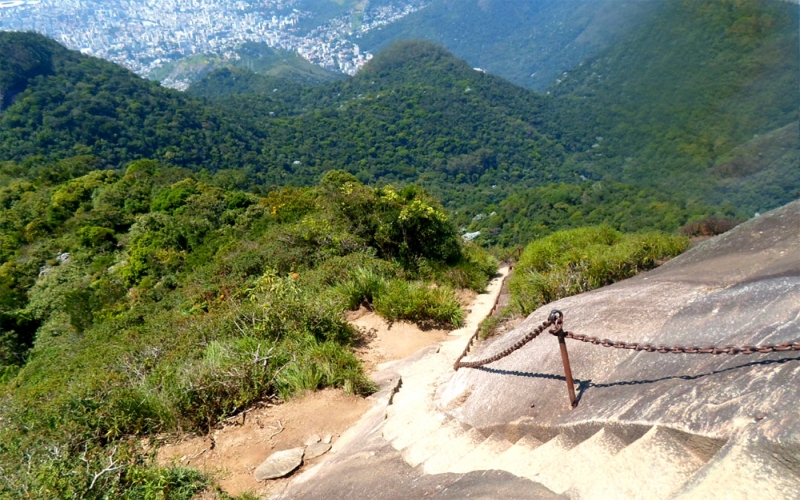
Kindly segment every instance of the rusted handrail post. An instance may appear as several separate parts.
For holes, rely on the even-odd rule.
[[[561,354],[565,372],[565,376],[569,394],[571,408],[575,408],[577,406],[576,397],[569,359],[565,341],[565,335],[563,331],[557,335],[560,347]]]
[[[571,408],[575,408],[577,404],[574,386],[565,339],[567,334],[563,329],[563,324],[564,316],[562,312],[558,310],[554,310],[550,312],[549,320],[553,326],[549,333],[557,336],[559,343],[565,375],[570,401]]]

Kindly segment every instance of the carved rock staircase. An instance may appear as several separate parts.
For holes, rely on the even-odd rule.
[[[763,443],[758,447],[690,434],[668,427],[607,422],[597,422],[560,427],[538,427],[524,421],[489,429],[471,428],[448,416],[446,408],[437,408],[434,401],[437,386],[452,374],[452,362],[463,347],[464,337],[443,344],[414,363],[400,368],[401,383],[389,406],[383,426],[383,436],[412,467],[421,467],[426,474],[461,473],[483,470],[503,470],[542,484],[554,492],[572,499],[721,499],[730,500],[764,498],[775,500],[800,498],[800,478],[797,474],[799,457],[784,450],[765,451]]]

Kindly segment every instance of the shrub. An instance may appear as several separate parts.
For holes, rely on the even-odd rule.
[[[194,469],[179,467],[164,468],[135,466],[128,469],[123,478],[123,483],[126,487],[122,499],[127,500],[139,499],[146,500],[189,500],[195,498],[210,485],[210,481],[201,473]]]
[[[543,305],[561,298],[598,288],[629,277],[657,266],[661,261],[678,255],[689,246],[686,237],[669,235],[662,233],[647,233],[624,235],[608,227],[599,226],[558,232],[528,245],[521,258],[509,283],[513,304],[521,313],[526,315]]]
[[[390,280],[384,292],[377,296],[374,304],[377,312],[382,316],[390,321],[405,320],[415,322],[423,326],[458,327],[463,324],[464,313],[455,296],[453,289],[447,286],[436,287],[422,282],[410,282],[398,280]]]
[[[445,284],[457,289],[469,289],[479,293],[485,290],[488,279],[495,275],[497,271],[498,262],[489,252],[473,244],[467,244],[462,247],[461,255],[458,260],[450,264],[433,260],[421,259],[418,264],[418,278]]]
[[[739,221],[731,218],[716,216],[709,216],[699,220],[689,222],[679,229],[679,233],[688,237],[699,236],[713,236],[721,234],[730,230],[739,224]]]
[[[115,232],[111,229],[95,226],[88,226],[82,228],[77,231],[78,238],[81,245],[92,248],[109,247],[109,248],[116,243]]]

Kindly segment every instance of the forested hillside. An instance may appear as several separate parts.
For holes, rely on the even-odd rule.
[[[106,164],[116,166],[133,159],[155,157],[189,168],[214,170],[247,167],[253,160],[254,143],[263,139],[258,130],[224,118],[219,112],[179,92],[163,88],[156,83],[142,79],[114,64],[71,51],[42,36],[30,33],[0,33],[3,66],[0,70],[0,92],[6,94],[3,111],[0,115],[0,160],[19,160],[39,157],[53,159],[89,154],[97,156]]]
[[[453,290],[464,288],[481,290],[498,264],[483,249],[464,245],[440,205],[417,186],[370,188],[342,171],[331,171],[316,187],[286,188],[263,196],[212,186],[203,176],[145,159],[132,163],[124,170],[93,170],[97,163],[89,158],[74,158],[28,170],[6,165],[0,174],[0,232],[2,239],[0,274],[0,470],[0,498],[189,498],[208,483],[198,472],[177,468],[160,469],[150,464],[141,438],[164,432],[206,431],[216,422],[266,397],[288,398],[304,391],[336,386],[357,395],[371,392],[371,386],[351,348],[359,333],[345,321],[343,312],[367,301],[386,319],[415,321],[426,326],[460,326],[464,314]],[[119,465],[117,474],[97,474],[111,461]]]
[[[611,178],[624,182],[645,183],[673,193],[684,193],[716,203],[732,202],[751,215],[796,199],[800,182],[798,163],[798,105],[800,98],[800,53],[798,49],[798,5],[772,0],[749,0],[725,2],[695,0],[687,2],[664,2],[657,12],[656,20],[641,27],[621,43],[562,76],[550,89],[553,95],[560,138],[584,151],[571,158],[573,168],[592,180]],[[751,154],[755,147],[764,155]]]
[[[0,159],[28,163],[91,154],[106,167],[117,167],[132,159],[155,158],[177,166],[216,173],[230,186],[258,188],[312,185],[327,170],[342,168],[366,183],[420,183],[443,201],[460,227],[479,230],[485,244],[517,244],[572,222],[562,217],[535,223],[506,208],[545,191],[561,192],[560,186],[604,182],[590,192],[604,192],[592,219],[632,231],[653,225],[673,230],[690,219],[712,213],[743,218],[794,199],[800,186],[796,125],[799,91],[797,5],[771,0],[750,0],[733,3],[698,0],[661,2],[621,41],[561,77],[544,96],[475,70],[438,46],[425,42],[402,42],[387,48],[354,77],[316,87],[248,71],[244,68],[220,69],[195,85],[185,94],[161,88],[108,63],[76,54],[35,35],[1,34],[9,61],[21,60],[2,72],[5,108],[0,117]],[[619,218],[611,207],[630,202],[625,193],[636,193],[636,206],[648,207],[646,214]]]

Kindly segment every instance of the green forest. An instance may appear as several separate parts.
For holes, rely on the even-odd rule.
[[[459,290],[482,291],[501,259],[525,245],[520,264],[527,272],[512,283],[515,312],[523,315],[551,300],[629,277],[685,250],[688,240],[673,233],[708,235],[800,197],[798,106],[800,95],[798,5],[771,0],[671,0],[538,93],[475,69],[433,42],[403,41],[386,47],[353,77],[334,79],[253,73],[248,66],[216,68],[185,92],[170,90],[106,61],[87,57],[38,34],[0,32],[0,498],[188,498],[215,485],[211,479],[191,469],[155,467],[145,442],[151,436],[179,431],[201,431],[267,397],[283,400],[328,386],[364,396],[375,390],[352,348],[360,338],[343,313],[365,304],[389,321],[406,320],[427,327],[455,328],[465,320]],[[245,46],[266,64],[273,55]],[[121,468],[97,476],[111,460]]]

